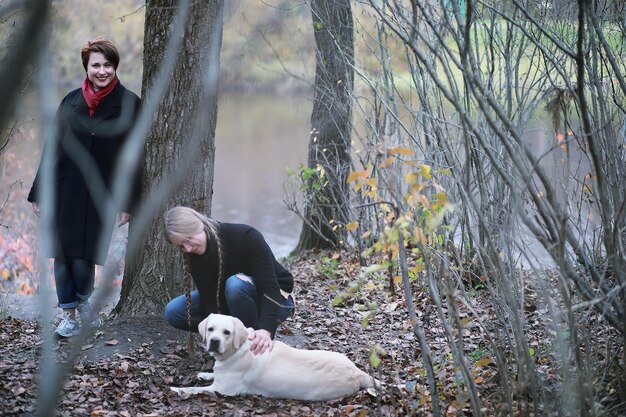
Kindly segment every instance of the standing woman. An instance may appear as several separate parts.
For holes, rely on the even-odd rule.
[[[165,308],[165,320],[178,329],[197,331],[198,324],[211,313],[219,312],[237,317],[247,326],[256,330],[248,337],[252,340],[251,349],[256,355],[272,349],[272,338],[279,323],[293,313],[294,303],[292,295],[294,280],[292,274],[277,262],[270,248],[259,231],[248,225],[219,222],[187,207],[178,206],[171,209],[165,214],[165,232],[170,243],[183,251],[186,293],[170,301]],[[190,281],[192,277],[197,289],[190,293]]]
[[[78,309],[83,324],[100,325],[98,315],[92,312],[88,300],[94,289],[95,264],[104,265],[113,229],[116,221],[114,212],[108,214],[106,208],[113,204],[118,212],[118,227],[128,222],[133,207],[138,200],[140,191],[140,179],[138,174],[132,179],[131,196],[126,199],[111,195],[115,169],[125,142],[138,114],[140,103],[139,97],[121,84],[116,74],[120,58],[117,47],[109,40],[104,38],[94,38],[81,48],[81,56],[86,75],[81,88],[75,89],[65,96],[56,112],[57,147],[52,169],[54,192],[52,252],[43,255],[54,258],[54,269],[58,306],[64,311],[55,333],[60,337],[69,337],[78,333],[79,329],[75,313]],[[45,173],[40,166],[28,197],[35,213],[39,216],[42,201],[41,178]],[[45,144],[44,153],[48,151]]]

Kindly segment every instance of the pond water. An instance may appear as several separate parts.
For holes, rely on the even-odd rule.
[[[284,191],[288,178],[287,168],[297,169],[302,162],[306,165],[312,104],[310,100],[302,97],[250,95],[246,96],[226,95],[220,99],[216,135],[216,157],[212,216],[221,221],[240,222],[254,226],[263,234],[277,257],[287,256],[297,243],[302,223],[295,214],[288,211],[283,201]]]
[[[304,95],[221,94],[219,103],[216,136],[216,157],[212,216],[221,221],[247,223],[259,229],[278,258],[288,255],[296,246],[302,225],[301,220],[287,209],[283,201],[288,183],[288,168],[296,170],[306,162],[312,101]],[[9,232],[18,235],[22,233],[36,233],[36,219],[25,199],[39,161],[40,144],[36,137],[33,116],[22,116],[24,123],[20,128],[26,133],[16,136],[0,159],[0,194],[3,201],[7,198],[9,186],[15,184],[0,216],[0,224],[12,226]],[[563,173],[565,155],[555,143],[553,133],[546,125],[527,130],[525,138],[537,157],[542,156],[542,163],[557,186],[561,201],[568,200],[568,188],[573,185],[561,180],[569,176],[582,178],[591,170],[586,159],[577,147],[572,148],[568,166]],[[517,239],[525,242],[521,246],[532,251],[542,265],[550,264],[550,259],[532,237],[523,232]],[[581,214],[595,220],[594,212],[586,207]],[[590,221],[588,228],[593,227],[594,221]],[[586,235],[589,229],[579,232]]]
[[[305,97],[250,94],[244,95],[222,94],[219,102],[216,135],[216,158],[212,216],[221,221],[246,223],[256,227],[264,236],[277,257],[287,256],[297,243],[301,227],[301,220],[288,210],[283,202],[284,188],[288,179],[287,168],[297,169],[301,163],[306,163],[310,118],[312,103]],[[20,134],[14,136],[0,158],[0,195],[3,201],[9,196],[0,215],[0,224],[10,226],[1,232],[18,236],[29,233],[36,233],[36,219],[26,198],[40,159],[41,145],[36,133],[37,123],[33,111],[26,108],[21,111]]]

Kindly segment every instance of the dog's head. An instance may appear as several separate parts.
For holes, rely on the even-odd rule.
[[[217,359],[224,359],[239,349],[248,337],[249,331],[240,320],[236,317],[218,314],[211,314],[199,324],[198,329],[203,341],[206,350]]]

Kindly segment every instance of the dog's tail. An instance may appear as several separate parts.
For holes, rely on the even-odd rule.
[[[397,394],[397,393],[402,392],[405,388],[404,384],[394,384],[381,381],[368,374],[364,372],[360,378],[361,388],[367,390],[368,394],[375,398],[385,392]]]
[[[362,372],[359,379],[360,385],[360,389],[368,389],[368,391],[371,389],[379,390],[383,388],[385,384],[381,381],[366,373]]]

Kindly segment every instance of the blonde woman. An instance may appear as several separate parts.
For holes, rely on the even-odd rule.
[[[248,225],[219,222],[188,207],[176,206],[165,214],[165,231],[167,239],[183,253],[186,279],[186,293],[170,301],[165,308],[165,320],[178,329],[197,331],[198,324],[211,313],[229,314],[240,319],[246,327],[251,327],[256,330],[250,335],[252,353],[261,354],[272,348],[272,338],[278,325],[293,313],[294,303],[292,295],[294,280],[292,274],[277,262],[270,248],[259,231]],[[189,291],[190,279],[194,281],[197,290]]]

